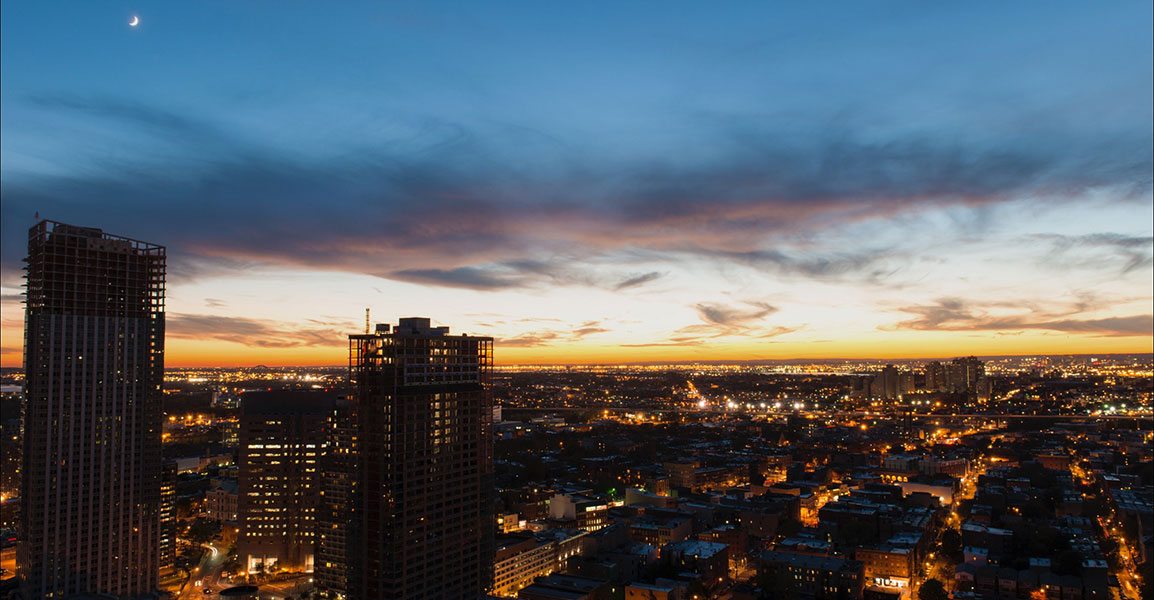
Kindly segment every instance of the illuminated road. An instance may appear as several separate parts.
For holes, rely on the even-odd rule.
[[[1116,552],[1119,559],[1119,569],[1114,573],[1119,581],[1123,598],[1137,600],[1140,596],[1139,586],[1140,582],[1137,576],[1137,569],[1131,549],[1119,524],[1116,513],[1111,508],[1106,518],[1098,517],[1098,521],[1106,538],[1113,539],[1118,545]],[[1091,484],[1095,478],[1093,474],[1083,470],[1076,460],[1070,464],[1070,470],[1076,481],[1080,481],[1085,485]]]
[[[1115,515],[1111,513],[1111,520],[1103,525],[1107,536],[1114,538],[1118,544],[1117,553],[1120,558],[1119,563],[1120,569],[1116,572],[1124,597],[1136,600],[1140,597],[1139,586],[1139,581],[1137,577],[1137,569],[1123,532],[1116,526],[1114,519]]]
[[[206,551],[197,567],[193,570],[189,580],[178,595],[177,600],[208,599],[214,599],[218,596],[214,593],[206,594],[202,591],[207,587],[217,593],[222,587],[220,580],[221,572],[227,559],[226,551],[212,544],[204,544]],[[225,587],[230,587],[226,583]]]
[[[16,568],[15,559],[16,548],[14,547],[4,548],[0,554],[0,568],[4,569],[3,575],[0,575],[0,580],[5,580],[14,577]]]
[[[299,597],[302,593],[313,589],[313,579],[311,575],[303,574],[280,581],[265,583],[260,586],[260,598],[275,597],[287,598],[288,596]]]

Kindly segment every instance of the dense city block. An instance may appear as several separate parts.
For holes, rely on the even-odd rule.
[[[486,509],[468,520],[487,524],[494,548],[484,557],[482,539],[456,544],[484,562],[483,592],[500,598],[750,598],[837,600],[969,599],[1106,600],[1149,598],[1153,501],[1150,355],[931,359],[898,363],[828,361],[776,363],[494,368],[486,417],[469,416],[465,429],[484,423],[492,439],[491,495],[465,479],[436,488],[447,499],[410,505],[409,526],[480,504]],[[356,466],[357,397],[347,368],[253,368],[241,369],[169,369],[164,383],[163,472],[160,519],[160,587],[187,598],[250,584],[273,598],[357,597],[352,553],[360,552],[345,519],[367,475]],[[4,517],[7,578],[21,509],[19,450],[22,371],[4,372]],[[441,418],[420,427],[451,438],[448,408]],[[437,390],[462,376],[458,365]],[[425,564],[435,552],[425,549],[416,564]]]

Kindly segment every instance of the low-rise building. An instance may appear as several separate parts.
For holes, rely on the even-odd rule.
[[[722,543],[694,540],[687,540],[671,544],[667,547],[668,555],[679,571],[698,574],[702,583],[708,588],[713,589],[717,587],[728,577],[729,569],[729,547]]]
[[[556,493],[549,502],[549,515],[550,519],[566,527],[574,527],[590,531],[595,531],[610,524],[607,515],[609,505],[604,501],[596,498],[575,494]]]
[[[553,542],[538,540],[532,535],[521,537],[510,537],[498,540],[494,563],[494,595],[507,597],[515,595],[518,591],[532,583],[536,577],[550,574],[555,571],[556,563],[554,553]]]
[[[205,511],[208,518],[223,522],[234,522],[238,520],[238,484],[236,479],[220,479],[217,486],[205,493]]]
[[[765,574],[782,585],[791,587],[801,596],[806,596],[819,600],[854,600],[862,598],[864,586],[864,568],[861,562],[837,558],[777,551],[763,551],[759,556],[758,573]]]
[[[854,558],[863,564],[863,573],[867,584],[895,588],[908,588],[915,571],[914,554],[912,547],[884,543],[877,545],[855,549]]]

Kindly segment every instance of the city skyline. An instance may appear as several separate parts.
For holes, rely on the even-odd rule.
[[[0,365],[22,365],[22,240],[39,217],[153,241],[169,248],[166,362],[169,366],[344,365],[348,334],[362,331],[366,306],[376,315],[432,315],[458,332],[495,337],[498,364],[1112,353],[1151,352],[1154,296],[1150,6],[1019,5],[983,11],[961,7],[825,5],[729,9],[682,5],[660,12],[618,7],[548,11],[540,7],[386,7],[356,3],[331,7],[212,4],[139,6],[77,3],[52,7],[6,3],[2,8],[0,185],[2,189]]]

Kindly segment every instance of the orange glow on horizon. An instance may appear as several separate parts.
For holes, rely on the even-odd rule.
[[[1109,337],[1026,334],[1018,336],[978,336],[954,333],[881,333],[874,339],[849,339],[825,342],[777,342],[745,343],[737,342],[681,346],[633,346],[606,344],[576,343],[529,347],[502,347],[499,342],[494,346],[497,365],[534,364],[618,364],[645,362],[674,362],[770,360],[849,359],[907,360],[929,358],[949,358],[968,355],[986,356],[1150,353],[1153,336]],[[345,345],[260,348],[229,342],[175,339],[167,341],[166,367],[306,366],[342,366],[347,364]],[[5,346],[0,364],[5,367],[21,367],[22,355],[21,347]]]

